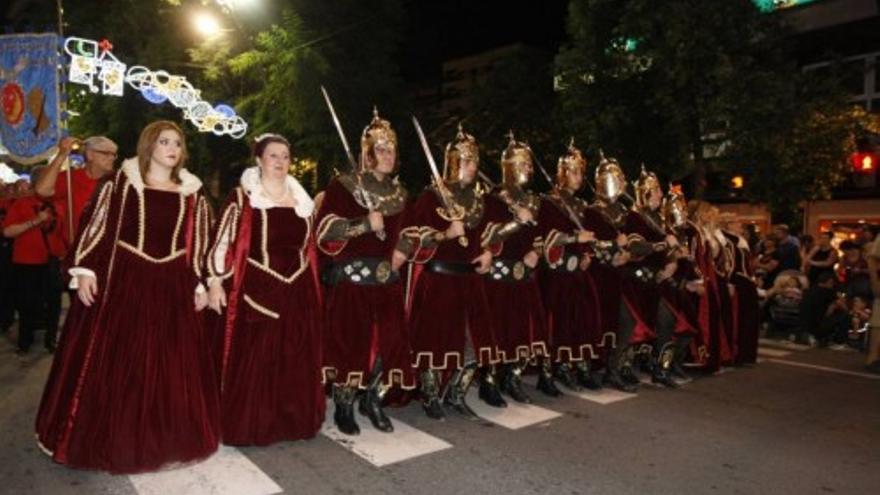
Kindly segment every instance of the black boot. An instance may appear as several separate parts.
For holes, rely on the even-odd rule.
[[[640,379],[635,373],[632,367],[628,365],[623,365],[619,371],[622,379],[628,384],[636,386],[640,384]]]
[[[637,391],[637,387],[635,385],[625,382],[621,375],[620,370],[622,355],[625,349],[615,348],[609,354],[604,377],[604,383],[624,392],[633,393]]]
[[[479,398],[492,407],[502,408],[507,407],[507,403],[503,398],[501,394],[497,383],[490,366],[486,366],[480,369],[479,378]]]
[[[359,412],[368,417],[375,428],[380,431],[389,432],[393,432],[393,426],[390,420],[385,414],[382,408],[382,401],[384,394],[382,387],[382,371],[381,358],[377,356],[374,366],[371,379],[368,388],[361,396],[359,402]]]
[[[570,364],[566,362],[558,363],[554,368],[554,378],[560,383],[567,388],[574,391],[580,391],[581,387],[572,375],[572,369]]]
[[[439,385],[436,372],[432,370],[424,370],[420,376],[422,402],[422,406],[426,414],[429,418],[441,420],[446,418],[442,407],[439,396]]]
[[[585,359],[586,360],[576,363],[575,370],[576,379],[578,385],[589,390],[599,390],[603,387],[601,381],[596,373],[591,372],[591,366],[589,360]]]
[[[634,357],[634,363],[631,367],[634,369],[639,369],[642,374],[653,374],[653,362],[652,349],[650,346],[646,346],[638,351]]]
[[[691,337],[689,336],[685,336],[676,340],[674,347],[675,347],[675,352],[670,371],[673,377],[686,381],[691,379],[684,370],[683,365],[684,361],[687,359]]]
[[[627,383],[631,385],[637,386],[640,384],[640,380],[633,370],[633,364],[636,360],[637,354],[635,350],[632,346],[627,346],[624,350],[621,363],[619,367],[619,372],[622,379]]]
[[[463,368],[456,371],[443,393],[443,404],[453,409],[458,413],[470,419],[477,419],[477,414],[466,404],[466,397],[467,391],[473,380],[477,365],[476,361],[465,364]]]
[[[332,395],[335,405],[334,418],[334,422],[339,431],[347,435],[358,435],[360,430],[354,416],[354,401],[358,391],[355,387],[334,385],[332,388]]]
[[[671,369],[674,358],[675,350],[671,342],[665,344],[661,349],[657,357],[653,360],[652,371],[652,383],[661,384],[668,388],[678,388],[678,384],[674,380],[671,374]]]
[[[558,397],[563,395],[556,385],[554,379],[549,360],[546,357],[541,360],[539,367],[538,378],[536,388],[544,394],[551,397]]]
[[[532,400],[525,392],[522,387],[521,375],[524,367],[521,363],[512,363],[504,366],[503,371],[503,377],[501,381],[501,390],[513,399],[518,402],[530,404]]]

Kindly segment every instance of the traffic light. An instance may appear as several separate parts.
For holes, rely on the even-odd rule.
[[[876,154],[872,152],[856,152],[851,155],[851,162],[853,170],[856,174],[873,174],[878,164],[878,158]]]

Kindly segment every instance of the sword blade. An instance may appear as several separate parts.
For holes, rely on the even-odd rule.
[[[346,154],[348,160],[353,173],[358,171],[358,166],[351,151],[349,144],[330,98],[326,90],[322,84],[321,90],[331,115]]]
[[[439,187],[443,187],[442,178],[439,173],[438,169],[423,131],[416,117],[413,115],[412,120],[421,144],[423,150],[427,159],[432,175],[439,188]]]

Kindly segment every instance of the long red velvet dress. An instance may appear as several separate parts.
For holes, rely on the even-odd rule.
[[[756,362],[759,337],[760,316],[759,299],[751,265],[751,252],[747,243],[742,237],[729,233],[725,233],[735,249],[734,256],[734,267],[730,282],[736,286],[736,293],[737,351],[735,362],[739,364]]]
[[[303,196],[300,201],[309,203],[296,208],[271,206],[258,198],[256,208],[249,198],[262,194],[262,187],[245,188],[239,187],[232,192],[224,207],[207,256],[207,269],[209,276],[223,279],[228,305],[216,336],[215,348],[220,348],[222,441],[232,445],[266,445],[280,441],[312,438],[318,431],[324,418],[325,402],[321,386],[322,343],[320,298],[316,271],[310,198]]]
[[[39,444],[58,462],[72,467],[130,473],[156,470],[166,464],[188,462],[207,457],[216,450],[219,436],[218,386],[201,315],[194,310],[194,292],[202,276],[199,260],[206,244],[209,217],[206,203],[198,192],[202,183],[183,170],[181,193],[145,189],[135,161],[128,160],[114,177],[103,183],[76,242],[72,263],[80,270],[89,270],[97,276],[98,300],[87,308],[74,297],[38,412],[35,427]]]
[[[378,355],[382,361],[382,386],[396,386],[408,390],[416,388],[404,313],[404,286],[401,279],[393,274],[384,283],[371,285],[342,280],[334,285],[325,285],[324,308],[324,356],[323,377],[325,381],[365,389],[368,385]],[[317,215],[317,243],[321,256],[320,267],[325,274],[335,265],[341,266],[356,259],[366,259],[390,262],[399,237],[405,211],[403,206],[384,217],[386,240],[380,240],[372,231],[351,237],[334,235],[346,230],[348,224],[364,222],[369,211],[357,202],[350,189],[353,180],[350,175],[333,178],[326,190]],[[383,187],[397,189],[395,203],[406,200],[401,188],[392,186],[390,177],[385,179],[390,182]],[[367,187],[377,187],[370,172],[362,174]]]
[[[412,242],[414,267],[409,299],[408,318],[411,344],[416,368],[420,370],[431,369],[447,372],[462,368],[465,363],[465,351],[469,334],[477,362],[482,367],[496,362],[496,344],[483,276],[473,271],[472,260],[482,253],[481,236],[487,223],[483,198],[475,196],[473,186],[463,187],[455,183],[449,186],[453,194],[461,197],[461,204],[467,206],[465,229],[468,246],[463,248],[456,239],[444,240],[438,244],[429,241],[435,234],[445,231],[450,224],[436,212],[441,205],[437,192],[432,187],[421,194],[408,218],[404,233]],[[442,263],[471,269],[468,273],[440,273],[433,269],[432,263]]]
[[[493,240],[493,232],[512,220],[512,215],[505,202],[494,194],[486,198],[488,222],[487,231],[482,235],[488,242],[492,242],[494,251],[493,272],[485,276],[486,291],[495,328],[500,362],[513,363],[538,357],[549,357],[546,318],[535,271],[524,267],[523,257],[535,248],[535,241],[540,235],[537,225],[523,225],[514,233],[497,242]],[[509,271],[510,275],[502,277],[498,274],[502,271]]]
[[[545,197],[539,215],[538,224],[543,233],[545,270],[541,273],[540,284],[546,316],[552,359],[558,363],[576,362],[598,358],[598,351],[603,337],[600,315],[600,301],[596,286],[590,273],[580,269],[580,260],[588,251],[587,245],[575,243],[578,227],[571,218],[570,214],[578,215],[579,222],[586,204],[574,198],[566,191]],[[571,214],[562,205],[562,201],[570,202]]]
[[[700,329],[691,345],[693,356],[698,364],[702,365],[705,370],[711,372],[718,371],[723,363],[730,362],[731,356],[723,314],[724,310],[724,300],[729,298],[726,279],[722,277],[718,270],[717,260],[722,254],[720,245],[709,238],[710,233],[691,223],[685,230],[693,254],[696,267],[703,278],[704,294],[700,296],[694,296],[698,305]]]

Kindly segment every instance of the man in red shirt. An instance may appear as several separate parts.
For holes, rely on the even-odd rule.
[[[0,333],[5,333],[15,320],[14,291],[12,268],[12,240],[0,235]],[[0,226],[2,226],[7,213],[14,200],[14,183],[0,183]]]
[[[101,136],[92,136],[82,142],[85,164],[82,168],[72,169],[71,176],[73,231],[73,238],[68,238],[68,192],[66,172],[61,172],[62,165],[68,157],[76,141],[73,137],[65,137],[59,142],[57,155],[34,184],[36,195],[53,201],[64,224],[62,231],[66,245],[71,245],[74,241],[83,209],[90,199],[99,180],[112,171],[118,148],[111,139]]]
[[[19,314],[18,356],[26,354],[33,342],[35,330],[43,325],[46,330],[44,344],[49,353],[54,352],[56,334],[61,308],[61,296],[63,289],[60,279],[60,267],[58,261],[64,254],[64,244],[60,234],[61,226],[52,202],[31,194],[16,199],[8,210],[3,225],[3,236],[13,239],[12,260],[16,299],[16,308]],[[34,169],[32,177],[39,177],[40,169]]]

